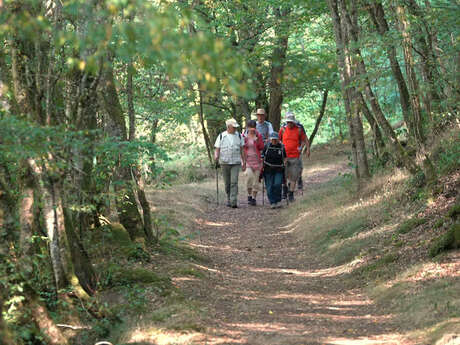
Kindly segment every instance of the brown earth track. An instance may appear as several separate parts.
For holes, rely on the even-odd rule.
[[[303,344],[413,344],[398,333],[398,326],[390,315],[382,314],[361,290],[346,290],[343,283],[343,272],[340,268],[326,267],[309,251],[308,244],[298,240],[288,227],[289,219],[285,219],[287,210],[271,210],[266,203],[261,207],[260,195],[257,207],[248,206],[243,188],[245,182],[243,177],[240,181],[240,208],[234,209],[210,204],[207,213],[198,222],[199,237],[190,244],[210,260],[207,278],[199,281],[187,280],[177,282],[192,300],[199,300],[206,308],[206,319],[202,321],[206,326],[206,335],[192,344],[298,345]],[[308,191],[349,170],[345,160],[342,156],[338,163],[317,169],[305,175],[306,191],[303,196],[297,191],[297,200],[308,197]]]

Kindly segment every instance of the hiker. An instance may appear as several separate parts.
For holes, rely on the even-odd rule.
[[[299,178],[297,182],[297,186],[298,190],[303,190],[303,178],[302,180],[303,166],[302,155],[299,156],[301,165],[300,175]],[[305,135],[308,142],[308,137],[306,136],[306,132],[304,126],[299,122],[301,121],[296,120],[296,125],[301,128],[301,129]],[[287,125],[286,121],[285,123],[284,121],[281,126],[281,128],[286,127]]]
[[[303,151],[304,147],[306,147],[305,155],[310,156],[310,147],[305,132],[296,124],[296,120],[294,114],[288,111],[285,118],[286,126],[281,128],[279,132],[279,137],[285,148],[287,156],[286,173],[286,177],[288,184],[288,196],[290,202],[294,201],[294,191],[302,169],[302,164],[300,156]]]
[[[263,175],[267,191],[267,195],[270,202],[271,208],[281,208],[282,192],[282,186],[284,178],[284,172],[287,158],[286,151],[283,144],[279,140],[278,133],[274,132],[269,137],[270,141],[266,144],[262,153],[263,161]]]
[[[264,147],[264,144],[262,136],[256,129],[256,121],[250,120],[247,124],[247,129],[244,135],[244,149],[246,160],[247,189],[248,195],[248,204],[256,207],[256,198],[257,194],[260,189],[259,177],[262,166],[261,153]]]
[[[264,120],[266,119],[266,114],[264,109],[263,108],[259,108],[256,113],[257,119],[256,128],[258,132],[262,135],[264,142],[264,144],[268,142],[269,142],[269,135],[274,132],[272,124],[268,121]]]
[[[244,139],[240,132],[236,130],[239,126],[235,119],[228,119],[226,123],[227,130],[221,133],[217,138],[215,144],[215,152],[214,157],[216,162],[219,162],[222,167],[222,171],[225,185],[225,189],[227,196],[227,207],[237,208],[238,184],[239,171],[241,165],[244,172],[246,169],[246,162],[244,149]]]

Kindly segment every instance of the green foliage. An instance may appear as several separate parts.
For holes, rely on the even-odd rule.
[[[447,232],[435,239],[430,247],[429,252],[430,257],[434,257],[447,250],[452,249],[460,248],[460,223],[456,223],[451,226],[447,231]]]
[[[329,231],[326,236],[326,239],[344,239],[352,237],[356,234],[364,230],[368,227],[368,222],[367,217],[363,216],[364,217],[355,217],[351,219],[340,228],[335,228]]]
[[[426,223],[428,220],[425,218],[412,217],[414,218],[409,219],[405,221],[401,224],[398,227],[396,231],[399,234],[406,234],[408,233],[419,226]]]
[[[460,214],[460,203],[457,203],[450,208],[448,212],[448,216],[454,219],[457,219]]]
[[[139,283],[140,284],[147,284],[154,285],[162,291],[165,291],[170,288],[170,279],[166,277],[162,277],[148,269],[129,267],[124,267],[118,264],[111,263],[100,268],[104,272],[100,275],[105,279],[100,282],[102,287],[106,288],[118,286],[127,286]]]

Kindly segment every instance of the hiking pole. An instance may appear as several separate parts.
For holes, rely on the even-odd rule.
[[[216,202],[218,207],[219,205],[219,189],[218,174],[219,176],[218,171],[219,165],[217,161],[216,161],[215,165],[216,177]]]
[[[264,202],[265,196],[264,198],[265,184],[263,179],[262,181],[262,193],[263,191],[262,198],[262,203],[264,207]]]

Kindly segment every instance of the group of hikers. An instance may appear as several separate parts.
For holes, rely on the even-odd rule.
[[[257,120],[249,120],[244,131],[240,132],[238,129],[239,125],[235,119],[226,120],[226,130],[218,135],[215,144],[215,155],[216,169],[221,165],[224,181],[228,207],[237,208],[238,186],[238,180],[240,168],[247,174],[248,205],[256,206],[256,197],[261,188],[261,181],[264,180],[271,208],[280,208],[282,199],[286,198],[290,202],[294,201],[294,194],[296,187],[303,190],[302,173],[302,152],[309,158],[310,154],[310,144],[303,127],[296,119],[294,113],[288,112],[278,133],[274,131],[271,123],[266,120],[266,111],[262,108],[256,111]]]

